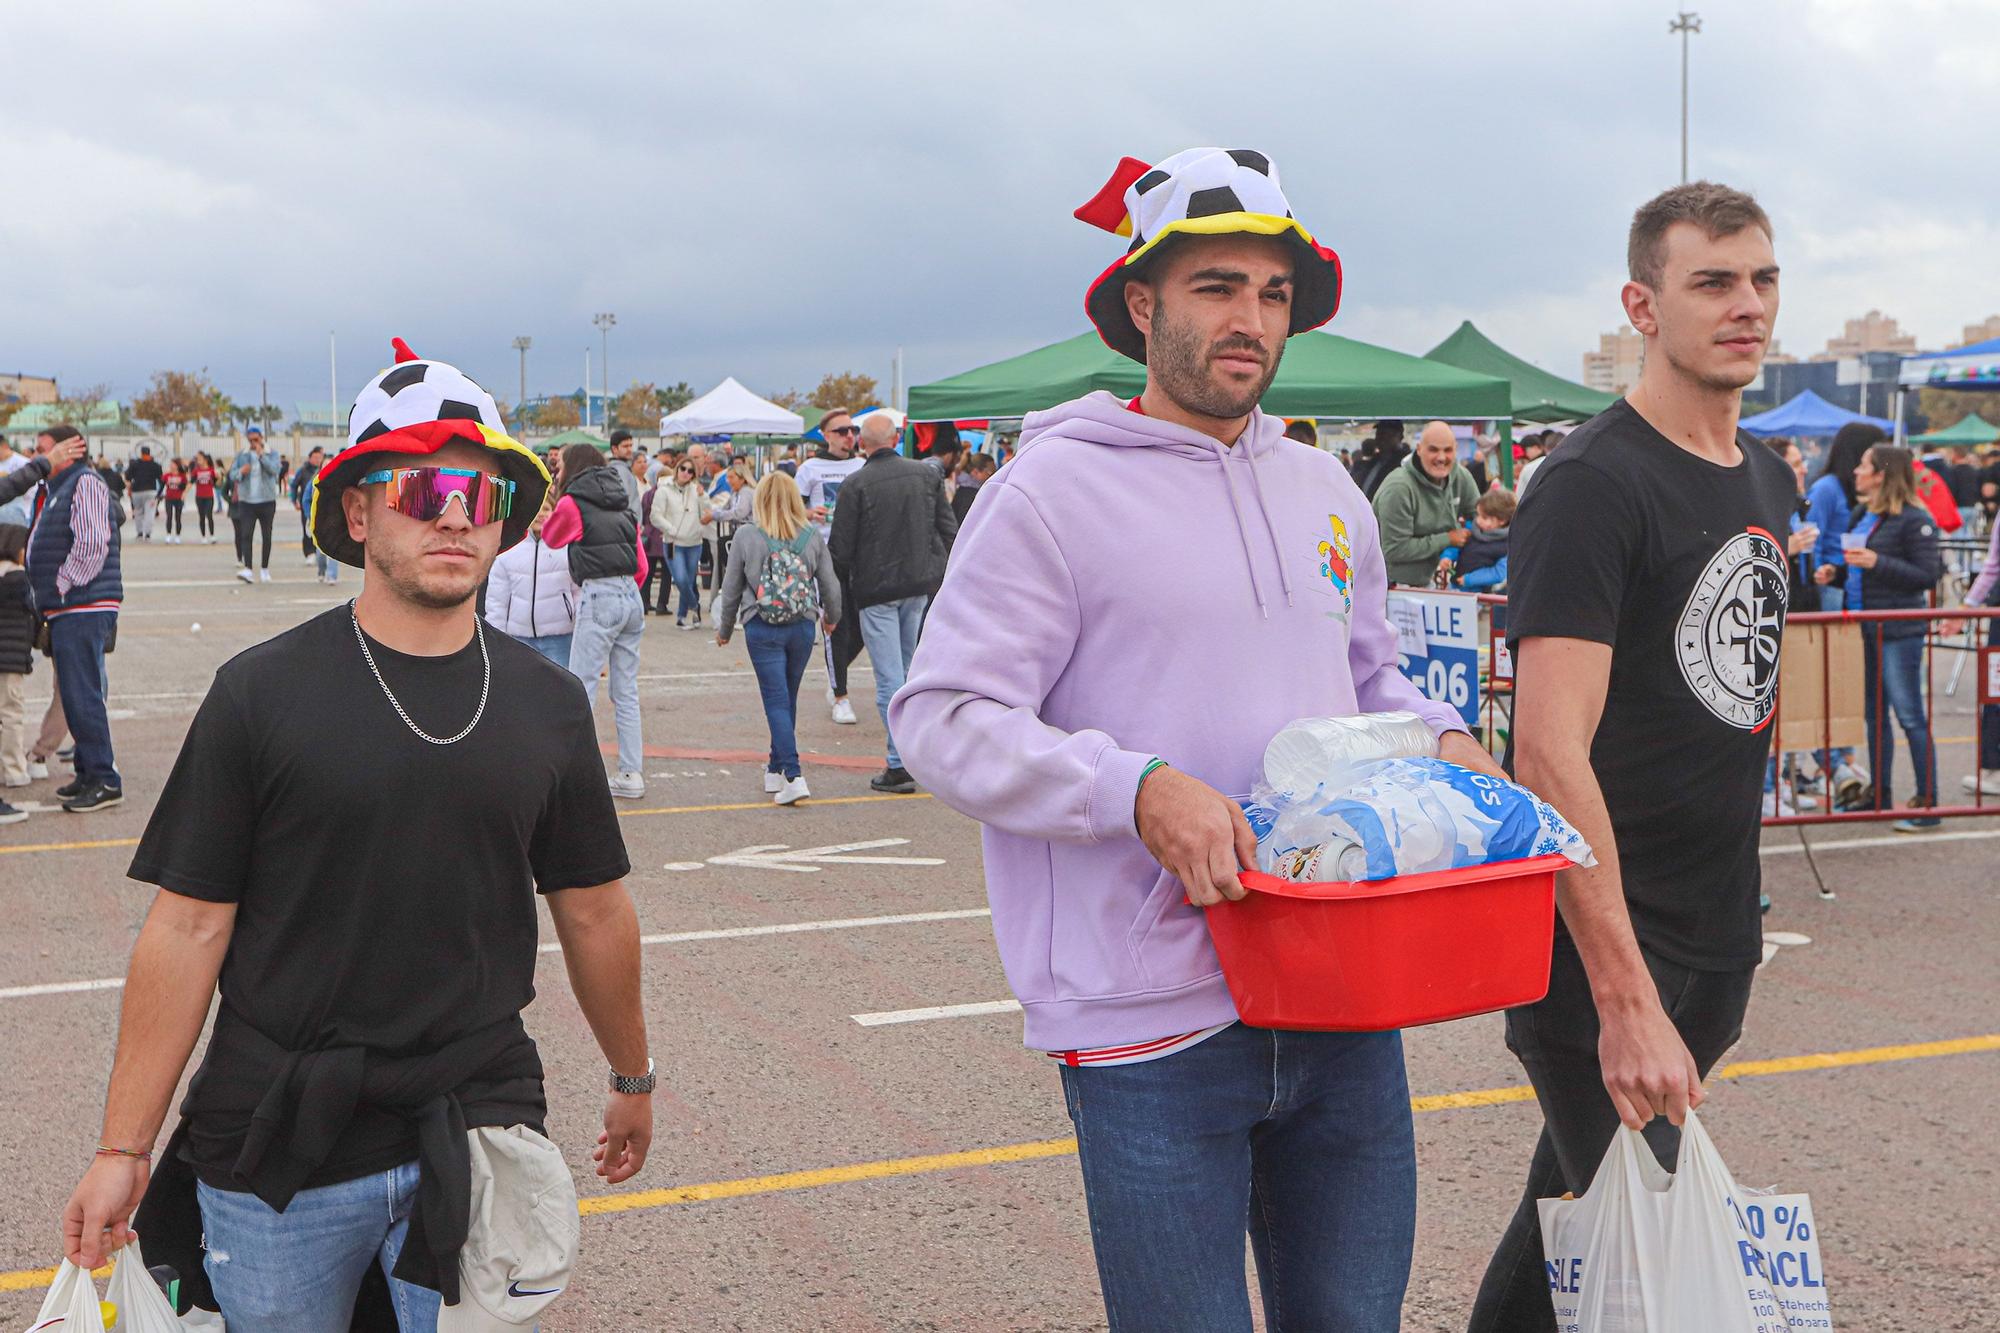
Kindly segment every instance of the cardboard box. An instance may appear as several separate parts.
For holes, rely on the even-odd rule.
[[[1776,748],[1784,752],[1813,751],[1826,747],[1864,747],[1866,743],[1864,673],[1861,626],[1857,623],[1788,626],[1781,651]]]

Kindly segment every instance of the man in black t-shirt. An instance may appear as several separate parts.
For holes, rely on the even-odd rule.
[[[1761,950],[1759,826],[1788,590],[1785,538],[1797,488],[1787,465],[1737,430],[1742,388],[1756,378],[1779,307],[1769,219],[1750,196],[1702,181],[1668,190],[1636,213],[1630,235],[1624,310],[1646,342],[1641,379],[1628,396],[1576,430],[1541,465],[1512,526],[1508,633],[1516,661],[1515,777],[1561,810],[1592,844],[1598,863],[1558,877],[1559,922],[1547,998],[1507,1013],[1507,1041],[1527,1070],[1546,1120],[1522,1200],[1488,1270],[1470,1323],[1473,1333],[1555,1330],[1536,1201],[1587,1189],[1620,1124],[1644,1130],[1655,1153],[1671,1168],[1686,1113],[1702,1101],[1701,1078],[1739,1036]]]
[[[612,1068],[596,1171],[613,1184],[641,1169],[653,1126],[635,915],[621,878],[630,869],[581,685],[510,637],[483,631],[472,598],[500,550],[523,537],[549,484],[540,462],[506,435],[492,399],[450,365],[417,359],[398,343],[399,358],[356,401],[351,446],[319,472],[310,524],[320,550],[369,572],[360,598],[243,653],[217,671],[128,873],[160,887],[132,954],[100,1148],[64,1213],[65,1255],[89,1267],[123,1243],[136,1204],[150,1262],[173,1265],[199,1304],[220,1309],[232,1333],[335,1333],[374,1298],[394,1301],[406,1327],[432,1327],[441,1303],[457,1305],[473,1178],[468,1132],[494,1133],[554,1171],[558,1197],[570,1179],[545,1139],[542,1064],[520,1016],[533,997],[541,894],[560,938],[575,996]],[[220,1001],[210,1042],[149,1189],[149,1157],[219,981]],[[574,1255],[574,1196],[545,1209],[553,1244]],[[507,1282],[506,1311],[531,1322],[535,1307]],[[538,1273],[525,1294],[545,1304],[563,1284]]]

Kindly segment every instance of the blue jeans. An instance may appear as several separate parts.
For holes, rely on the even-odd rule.
[[[698,614],[700,607],[696,578],[701,545],[669,545],[668,550],[668,572],[675,588],[679,590],[679,607],[676,620],[683,620],[692,611]],[[663,591],[661,606],[665,608],[665,595]]]
[[[1893,809],[1892,776],[1895,748],[1894,732],[1887,723],[1891,708],[1908,739],[1916,782],[1915,805],[1937,805],[1938,783],[1937,759],[1925,706],[1922,677],[1925,658],[1925,639],[1922,634],[1896,639],[1883,639],[1879,623],[1863,625],[1865,702],[1870,770],[1874,781],[1875,809]]]
[[[890,701],[905,682],[929,601],[929,597],[915,596],[864,608],[859,613],[860,633],[869,654],[876,685],[876,701],[885,731],[887,765],[891,768],[903,767],[893,737],[889,732],[888,713]]]
[[[794,731],[799,688],[814,647],[816,623],[810,616],[785,625],[768,625],[759,617],[742,622],[746,645],[758,682],[771,742],[767,772],[782,774],[788,781],[802,775]]]
[[[573,633],[533,636],[520,636],[520,641],[559,666],[567,669],[570,663]]]
[[[116,769],[107,709],[108,680],[104,650],[116,627],[116,611],[88,611],[58,615],[49,620],[51,645],[59,695],[75,746],[76,776],[86,787],[98,781],[122,790],[122,781]]]
[[[197,1189],[207,1252],[203,1263],[230,1333],[347,1333],[358,1289],[370,1264],[379,1262],[385,1273],[394,1268],[405,1241],[419,1178],[416,1162],[330,1186],[300,1191],[281,1214],[251,1193],[219,1190],[198,1182]],[[390,1278],[391,1297],[402,1333],[434,1330],[441,1305],[440,1293]]]
[[[645,625],[643,603],[634,577],[618,576],[586,580],[581,587],[568,667],[581,681],[594,708],[599,677],[608,664],[618,746],[618,764],[620,773],[643,773],[643,753],[638,685],[639,649]]]
[[[1250,1333],[1252,1318],[1243,1265],[1243,1233],[1250,1231],[1267,1325],[1275,1333],[1297,1330],[1391,1333],[1399,1328],[1414,1239],[1416,1175],[1412,1121],[1399,1033],[1279,1032],[1237,1024],[1188,1049],[1156,1061],[1126,1066],[1061,1068],[1068,1109],[1076,1130],[1093,1243],[1112,1333],[1163,1330]]]
[[[314,556],[317,576],[326,578],[329,583],[338,583],[339,579],[340,562],[315,549],[308,552]]]

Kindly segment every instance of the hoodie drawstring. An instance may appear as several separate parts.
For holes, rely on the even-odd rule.
[[[1243,521],[1238,494],[1234,482],[1225,446],[1218,441],[1211,441],[1219,464],[1222,468],[1230,498],[1230,507],[1235,520],[1253,592],[1262,615],[1265,619],[1269,618],[1268,608],[1261,584],[1257,577]]]
[[[1295,605],[1292,587],[1290,583],[1283,552],[1278,541],[1261,486],[1261,480],[1255,460],[1257,454],[1253,451],[1248,454],[1254,490],[1280,576],[1281,585],[1288,608]]]

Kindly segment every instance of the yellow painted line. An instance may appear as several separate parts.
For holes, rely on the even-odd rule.
[[[54,1268],[43,1268],[0,1273],[0,1293],[44,1289],[52,1283],[58,1270]],[[108,1278],[112,1269],[107,1265],[92,1271],[92,1277],[100,1279]]]
[[[1074,1137],[1029,1142],[950,1153],[906,1157],[699,1184],[586,1197],[578,1203],[584,1217],[783,1192],[793,1192],[862,1181],[1068,1156],[1077,1152]],[[1945,1040],[1734,1063],[1715,1071],[1711,1077],[1732,1080],[1809,1071],[1838,1069],[1976,1053],[2000,1051],[2000,1033]],[[1413,1113],[1502,1105],[1533,1100],[1532,1089],[1522,1085],[1411,1098]],[[46,1268],[0,1272],[0,1293],[46,1288],[58,1270]],[[95,1275],[107,1276],[108,1267]]]
[[[1492,1106],[1534,1100],[1534,1092],[1531,1086],[1512,1086],[1508,1087],[1415,1097],[1410,1100],[1413,1113]]]
[[[1073,1155],[1078,1142],[1071,1137],[966,1151],[885,1160],[703,1184],[588,1197],[579,1202],[580,1213],[587,1216],[770,1193],[802,1190],[866,1180]]]
[[[1712,1073],[1715,1078],[1732,1079],[1895,1062],[1963,1054],[2000,1051],[2000,1033],[1932,1042],[1734,1063]]]
[[[769,799],[753,802],[690,806],[632,809],[620,809],[620,816],[627,817],[777,809]],[[806,804],[791,808],[808,810],[815,807],[869,803],[921,801],[933,799],[930,793],[907,794],[884,794],[830,798],[809,797]]]
[[[113,847],[135,847],[141,839],[135,838],[86,841],[77,841],[0,846],[0,855]]]

